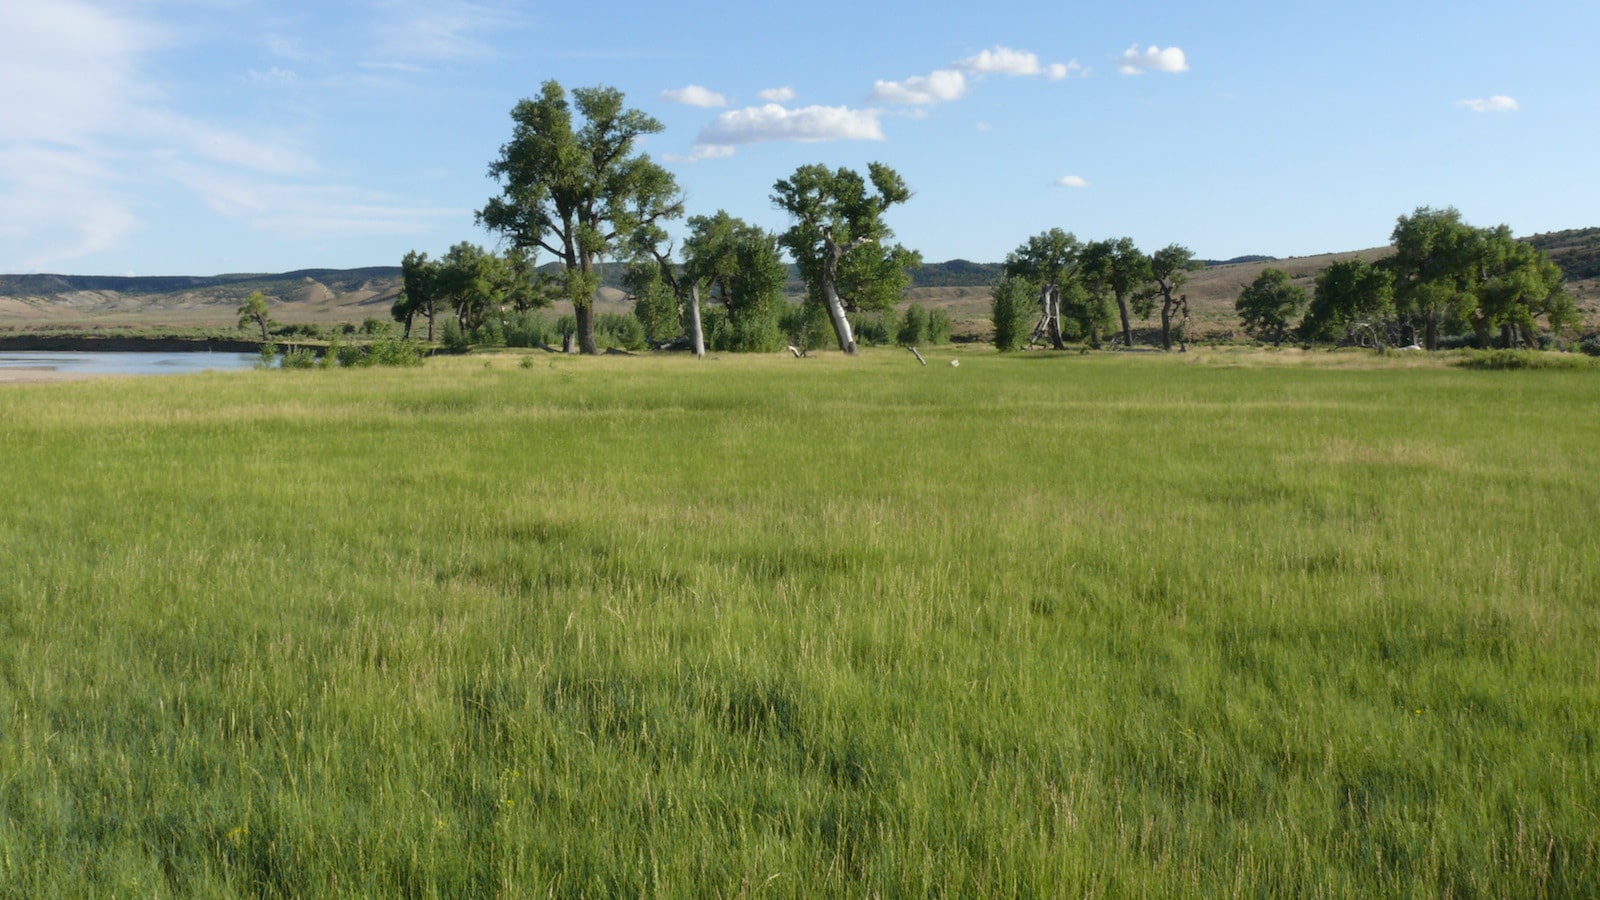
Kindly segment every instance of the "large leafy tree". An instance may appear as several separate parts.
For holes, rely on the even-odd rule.
[[[437,272],[435,286],[439,297],[451,307],[462,330],[467,331],[482,325],[489,313],[504,302],[508,276],[507,265],[503,259],[469,242],[462,242],[453,246],[445,255]]]
[[[428,320],[428,332],[427,339],[431,344],[435,338],[435,319],[441,296],[438,287],[441,265],[438,261],[429,260],[427,254],[412,250],[402,260],[402,288],[391,309],[392,317],[404,326],[404,338],[409,340],[416,316],[421,315]]]
[[[1314,292],[1299,328],[1300,336],[1307,341],[1326,340],[1344,336],[1354,326],[1363,322],[1374,327],[1394,316],[1393,274],[1387,267],[1374,265],[1359,257],[1333,262],[1316,276]]]
[[[1157,303],[1160,307],[1162,344],[1163,350],[1171,350],[1174,334],[1174,318],[1179,315],[1187,318],[1187,300],[1181,289],[1187,284],[1188,272],[1201,268],[1202,264],[1194,260],[1192,251],[1180,245],[1171,244],[1151,255],[1146,282],[1135,296],[1135,309],[1142,318],[1147,318],[1154,313]],[[1182,339],[1180,321],[1179,338]]]
[[[1398,219],[1391,237],[1396,251],[1386,263],[1394,273],[1396,305],[1400,312],[1423,323],[1425,347],[1436,350],[1443,326],[1472,327],[1481,346],[1489,346],[1494,328],[1504,328],[1508,340],[1513,333],[1532,343],[1535,320],[1542,315],[1556,331],[1575,320],[1575,309],[1562,290],[1561,271],[1536,249],[1514,239],[1506,225],[1485,229],[1468,225],[1457,210],[1422,207]]]
[[[890,312],[896,307],[910,281],[908,271],[920,264],[920,255],[901,246],[883,243],[894,235],[883,219],[886,210],[909,199],[912,194],[899,175],[885,164],[870,162],[867,177],[846,167],[833,170],[821,165],[801,166],[790,178],[776,182],[771,200],[790,215],[794,224],[779,236],[779,243],[790,252],[808,288],[807,304],[825,308],[841,350],[853,354],[857,350],[847,311]]]
[[[1054,228],[1031,237],[1008,255],[1004,265],[1004,274],[1020,279],[1032,285],[1037,293],[1041,315],[1040,323],[1054,349],[1063,349],[1065,344],[1060,325],[1064,294],[1076,301],[1081,301],[1082,286],[1078,271],[1082,245],[1074,235],[1059,228]]]
[[[266,296],[261,291],[254,291],[246,298],[237,311],[239,318],[239,327],[243,328],[249,325],[256,325],[259,329],[264,343],[271,341],[269,329],[273,323],[271,318]]]
[[[1481,234],[1463,221],[1455,208],[1438,210],[1421,206],[1412,215],[1399,217],[1391,236],[1396,252],[1386,263],[1394,274],[1397,312],[1422,324],[1424,346],[1430,350],[1436,349],[1442,328],[1448,320],[1463,321],[1477,301],[1471,287],[1476,258],[1480,252]]]
[[[757,351],[781,350],[779,321],[784,305],[783,288],[788,272],[779,252],[777,236],[720,210],[715,216],[689,218],[690,233],[684,244],[685,272],[709,301],[722,303],[727,313],[728,330],[721,338],[721,349]]]
[[[503,189],[477,215],[479,223],[506,236],[517,248],[544,248],[565,266],[559,293],[573,304],[580,352],[597,353],[593,301],[599,286],[597,262],[628,245],[638,230],[659,227],[660,222],[681,215],[682,205],[676,184],[670,173],[634,148],[639,137],[662,131],[662,123],[640,111],[625,108],[622,92],[604,86],[574,89],[570,105],[562,85],[553,80],[544,83],[538,97],[520,101],[513,110],[514,133],[488,171]]]
[[[1088,243],[1082,250],[1080,264],[1085,284],[1092,294],[1102,296],[1109,294],[1114,298],[1120,320],[1122,338],[1125,346],[1131,347],[1133,342],[1129,304],[1139,289],[1150,277],[1150,258],[1136,247],[1131,238],[1124,237]]]
[[[1280,344],[1287,334],[1290,321],[1306,305],[1307,295],[1304,288],[1293,284],[1290,275],[1284,270],[1270,267],[1263,270],[1253,282],[1242,290],[1235,302],[1235,309],[1247,334],[1262,340],[1271,340],[1275,345]]]

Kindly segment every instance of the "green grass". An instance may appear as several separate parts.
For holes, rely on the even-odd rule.
[[[1595,896],[1600,883],[1600,384],[1596,371],[1481,372],[1339,354],[1017,355],[951,350],[923,369],[902,351],[806,359],[560,358],[434,359],[425,369],[235,373],[0,389],[0,896],[1046,895]]]

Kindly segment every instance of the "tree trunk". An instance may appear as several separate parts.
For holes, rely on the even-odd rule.
[[[1125,346],[1130,348],[1134,345],[1131,332],[1131,321],[1129,305],[1125,294],[1119,292],[1116,296],[1122,327],[1122,334]]]
[[[599,353],[596,339],[595,318],[592,301],[581,305],[574,304],[574,309],[576,328],[576,335],[580,354],[595,355]]]
[[[824,286],[829,315],[841,350],[850,355],[857,354],[857,347],[850,324],[844,310],[842,301],[838,294],[831,276],[825,279]]]
[[[1471,314],[1469,319],[1474,331],[1476,340],[1479,348],[1486,350],[1493,348],[1493,340],[1488,319],[1478,314]]]
[[[1061,332],[1059,319],[1060,313],[1060,297],[1059,288],[1054,284],[1044,287],[1043,304],[1047,325],[1047,332],[1053,348],[1057,350],[1065,350],[1065,344]]]
[[[1172,302],[1164,300],[1162,307],[1161,330],[1162,328],[1162,347],[1164,351],[1169,351],[1171,347],[1171,342],[1170,338],[1171,330],[1170,326],[1173,307]]]
[[[427,308],[428,328],[427,340],[431,345],[435,340],[435,328],[436,308],[431,305]]]
[[[692,348],[697,359],[704,359],[705,351],[699,295],[697,285],[691,285],[690,292],[690,309]]]

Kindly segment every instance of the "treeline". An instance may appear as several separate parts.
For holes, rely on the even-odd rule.
[[[1515,239],[1506,224],[1484,229],[1466,223],[1457,210],[1422,207],[1399,218],[1391,236],[1394,252],[1372,263],[1356,258],[1333,263],[1316,275],[1314,294],[1293,283],[1285,271],[1269,267],[1239,295],[1234,306],[1247,335],[1276,344],[1294,335],[1304,342],[1331,341],[1381,345],[1401,342],[1435,350],[1449,337],[1468,337],[1477,348],[1539,348],[1542,334],[1559,339],[1562,333],[1582,321],[1574,302],[1565,291],[1563,270],[1533,243]]]
[[[408,336],[420,315],[433,342],[439,317],[448,316],[456,341],[493,340],[515,318],[562,300],[574,309],[563,349],[600,352],[595,298],[608,273],[603,259],[622,264],[620,286],[629,296],[643,341],[660,347],[683,341],[698,355],[710,349],[757,352],[832,344],[850,354],[864,341],[930,341],[949,329],[921,310],[902,321],[894,312],[921,265],[920,254],[893,241],[885,215],[910,198],[910,190],[895,170],[874,161],[865,172],[807,164],[774,184],[770,200],[791,219],[788,229],[775,234],[722,211],[689,217],[681,249],[670,242],[664,225],[687,214],[673,175],[635,148],[639,138],[663,130],[660,121],[624,105],[622,92],[603,86],[568,91],[549,80],[538,95],[514,106],[512,135],[488,169],[501,190],[475,215],[479,224],[501,235],[509,249],[499,254],[462,242],[437,261],[413,251],[402,262],[403,288],[391,311]],[[1354,260],[1334,264],[1318,276],[1315,300],[1278,269],[1267,269],[1235,303],[1245,332],[1260,339],[1335,340],[1357,328],[1412,332],[1430,350],[1447,334],[1470,330],[1479,345],[1533,343],[1541,326],[1555,333],[1577,321],[1576,307],[1561,289],[1562,271],[1532,244],[1512,239],[1508,227],[1473,228],[1455,210],[1422,208],[1398,221],[1394,254],[1375,263]],[[1031,237],[996,268],[957,259],[924,276],[923,285],[982,276],[993,279],[994,343],[1003,351],[1043,341],[1058,349],[1079,341],[1098,347],[1112,336],[1126,346],[1133,344],[1132,320],[1158,317],[1161,347],[1185,346],[1189,316],[1187,273],[1206,265],[1178,243],[1146,254],[1129,237],[1085,242],[1058,227]],[[802,303],[789,303],[785,288],[798,273]],[[554,265],[535,266],[540,250],[555,257]]]

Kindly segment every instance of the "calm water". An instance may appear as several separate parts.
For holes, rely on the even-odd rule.
[[[230,352],[152,352],[0,351],[0,369],[23,368],[86,374],[118,374],[149,375],[194,373],[210,370],[234,370],[251,368],[259,362],[259,354]]]

